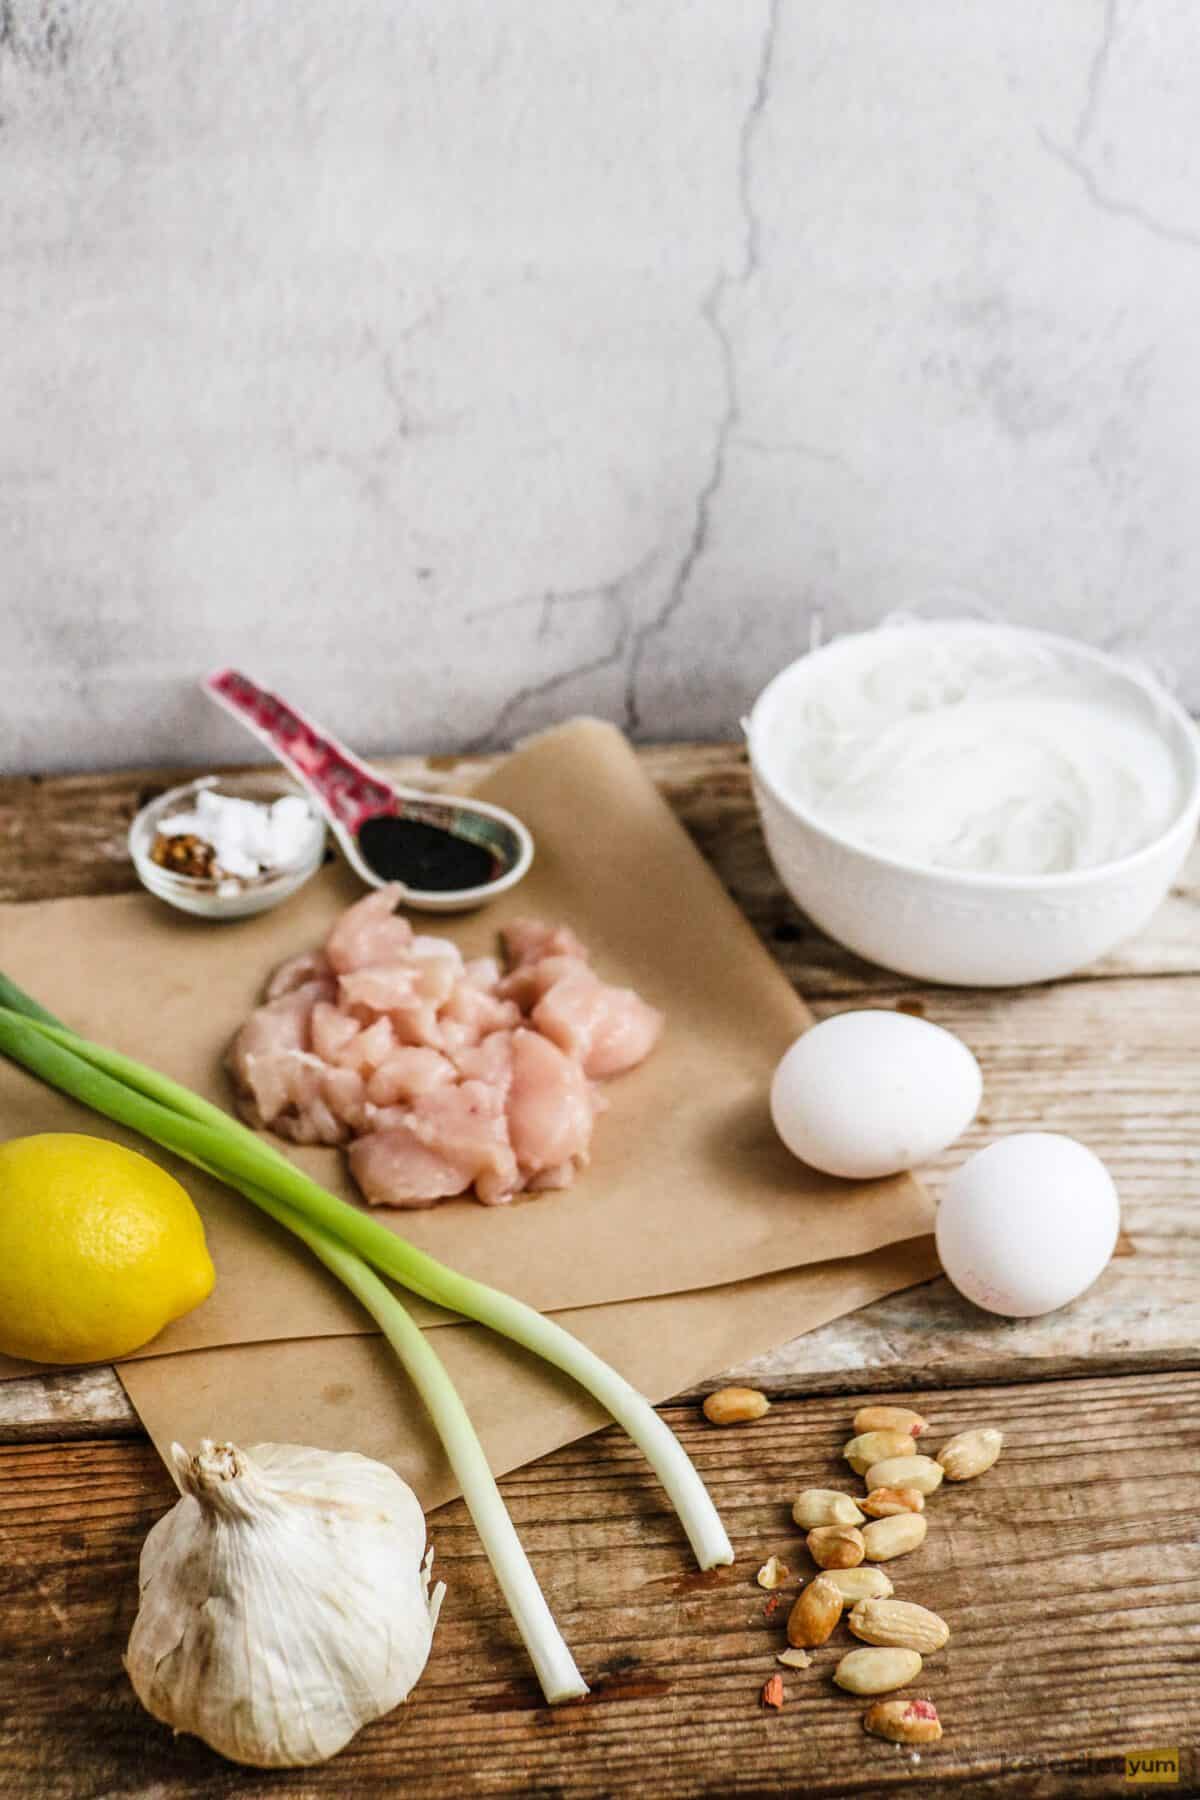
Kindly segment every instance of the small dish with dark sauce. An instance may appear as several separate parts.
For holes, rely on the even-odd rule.
[[[353,869],[372,887],[401,883],[406,906],[429,911],[465,910],[482,905],[517,884],[533,862],[533,838],[523,823],[503,808],[469,797],[432,795],[390,782],[281,698],[262,689],[236,670],[221,670],[203,683],[208,694],[264,743],[309,791],[328,821]]]

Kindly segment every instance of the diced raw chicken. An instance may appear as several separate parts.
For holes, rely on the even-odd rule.
[[[276,969],[266,988],[265,997],[268,1002],[284,996],[299,987],[315,980],[324,980],[332,978],[332,968],[323,951],[302,953],[287,960]]]
[[[600,1080],[631,1068],[646,1058],[661,1033],[664,1016],[630,989],[620,989],[604,983],[588,968],[578,963],[547,990],[531,1011],[534,1027],[580,1063],[586,1075]]]
[[[283,1059],[311,1050],[311,1019],[316,1006],[332,998],[332,984],[316,980],[293,989],[253,1012],[236,1034],[225,1059],[240,1089],[252,1100],[266,1122],[270,1122],[288,1103],[277,1098],[280,1083],[286,1081]]]
[[[313,1007],[311,1018],[311,1039],[314,1052],[328,1062],[336,1061],[341,1051],[360,1034],[360,1026],[356,1019],[331,1002],[321,1001]]]
[[[440,1046],[442,1038],[438,1017],[438,1002],[419,992],[420,972],[411,967],[395,965],[389,967],[371,966],[340,976],[338,986],[339,1003],[352,1009],[364,1020],[383,1014],[389,1018],[397,1040],[404,1044]]]
[[[489,993],[496,989],[501,979],[501,970],[499,962],[496,958],[488,956],[473,959],[465,963],[463,971],[464,977],[471,985]]]
[[[517,1166],[508,1139],[505,1118],[494,1091],[482,1083],[470,1080],[420,1095],[403,1122],[359,1140],[351,1149],[351,1169],[371,1204],[413,1205],[463,1192],[473,1184],[479,1198],[490,1205],[507,1201],[519,1185]]]
[[[568,928],[518,919],[504,933],[509,973],[490,956],[464,962],[456,944],[430,934],[418,935],[393,911],[399,888],[370,893],[337,921],[323,950],[291,959],[273,975],[266,1003],[250,1016],[231,1045],[228,1059],[245,1117],[299,1143],[350,1143],[350,1167],[370,1203],[421,1207],[471,1191],[483,1203],[504,1203],[517,1192],[567,1187],[587,1158],[596,1116],[607,1104],[592,1082],[638,1063],[660,1035],[662,1017],[630,990],[610,987],[591,970],[583,945]]]
[[[366,1080],[396,1052],[396,1038],[389,1017],[377,1018],[368,1026],[360,1030],[338,1049],[333,1060],[340,1065],[354,1070]]]
[[[587,1157],[594,1117],[590,1086],[580,1066],[539,1032],[521,1028],[512,1034],[512,1081],[507,1103],[509,1137],[521,1171],[527,1177],[564,1169]]]
[[[466,1170],[480,1200],[490,1204],[509,1199],[519,1185],[517,1164],[509,1138],[503,1102],[495,1090],[485,1083],[469,1079],[450,1087],[439,1088],[416,1099],[410,1112],[412,1127],[420,1139],[454,1164]]]
[[[519,965],[501,980],[498,991],[515,1002],[523,1012],[529,1013],[540,999],[559,981],[578,970],[590,975],[588,965],[579,958],[562,954],[557,954]]]
[[[513,1034],[507,1031],[497,1031],[475,1045],[465,1046],[456,1053],[454,1060],[457,1070],[463,1077],[483,1081],[497,1091],[503,1104],[507,1099],[513,1072]]]
[[[466,981],[460,981],[448,999],[440,1015],[440,1020],[447,1043],[458,1049],[478,1042],[493,1033],[517,1026],[521,1020],[521,1010],[513,1001],[501,999]],[[448,1028],[452,1025],[462,1027],[460,1032],[451,1033]]]
[[[355,1181],[370,1204],[423,1209],[466,1192],[471,1183],[471,1175],[438,1154],[419,1138],[407,1120],[357,1139],[349,1148],[349,1164]]]
[[[290,1050],[250,1058],[247,1073],[249,1096],[243,1103],[243,1116],[257,1126],[267,1125],[278,1134],[300,1143],[341,1144],[367,1123],[362,1079],[351,1070],[331,1068],[311,1053]]]
[[[413,938],[412,926],[394,912],[403,892],[401,884],[390,884],[384,888],[374,891],[348,909],[331,931],[324,947],[326,957],[336,972],[342,974],[362,967],[386,963],[394,959],[402,959]]]
[[[375,1107],[392,1107],[455,1081],[457,1077],[455,1066],[445,1056],[430,1048],[414,1046],[399,1046],[380,1064],[367,1082],[366,1098]]]
[[[550,926],[539,920],[528,918],[519,918],[509,922],[502,930],[501,936],[511,969],[526,963],[540,961],[549,956],[563,955],[587,962],[589,953],[574,932],[567,926]]]

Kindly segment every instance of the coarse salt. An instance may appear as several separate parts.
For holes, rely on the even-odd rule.
[[[214,790],[203,789],[197,794],[194,808],[163,820],[157,829],[166,837],[191,834],[212,846],[219,875],[244,880],[298,863],[309,848],[319,826],[305,800],[297,795],[285,795],[268,805],[224,795]]]

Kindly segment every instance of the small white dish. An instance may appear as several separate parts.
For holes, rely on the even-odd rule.
[[[851,655],[864,634],[843,637],[789,665],[760,693],[746,726],[754,789],[769,852],[782,883],[801,909],[830,937],[876,964],[920,979],[961,986],[1003,986],[1059,979],[1096,960],[1141,930],[1166,896],[1190,849],[1200,817],[1200,736],[1186,712],[1157,683],[1110,656],[1054,634],[997,626],[1016,640],[1047,648],[1087,669],[1101,668],[1135,697],[1167,741],[1182,773],[1182,801],[1166,830],[1132,854],[1093,866],[1053,873],[1015,875],[934,867],[865,846],[832,827],[786,789],[774,727],[786,708],[799,706],[840,656]]]
[[[242,918],[267,911],[294,895],[322,865],[326,833],[324,820],[300,785],[281,772],[265,770],[240,775],[205,776],[165,792],[139,810],[130,827],[127,845],[140,881],[149,892],[185,913],[214,920]],[[236,798],[268,804],[286,795],[299,795],[308,807],[312,823],[311,835],[298,861],[251,878],[199,878],[180,874],[155,863],[151,854],[162,820],[190,810],[198,793],[207,789]]]

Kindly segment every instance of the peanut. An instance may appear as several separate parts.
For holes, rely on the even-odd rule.
[[[913,1452],[913,1439],[907,1432],[887,1431],[874,1431],[852,1437],[845,1445],[842,1454],[857,1474],[863,1475],[873,1465],[887,1458],[907,1456]]]
[[[846,1601],[852,1604],[865,1598],[888,1598],[894,1593],[894,1585],[882,1569],[864,1566],[847,1569],[826,1571],[827,1578],[836,1585]]]
[[[861,1532],[865,1556],[873,1561],[888,1560],[912,1551],[924,1541],[927,1525],[925,1514],[905,1513],[872,1521]]]
[[[863,1723],[866,1731],[896,1743],[917,1744],[937,1743],[943,1735],[936,1709],[930,1701],[891,1700],[874,1702],[864,1714]]]
[[[960,1433],[947,1442],[938,1454],[937,1462],[943,1468],[948,1479],[958,1481],[974,1478],[992,1467],[1000,1455],[1003,1443],[1003,1433],[996,1428],[980,1428]]]
[[[762,1417],[769,1409],[770,1403],[765,1395],[756,1390],[742,1387],[729,1387],[717,1391],[707,1396],[702,1405],[703,1413],[710,1423],[720,1426],[752,1421]]]
[[[919,1653],[911,1649],[888,1647],[854,1650],[841,1657],[834,1674],[834,1681],[847,1691],[861,1695],[881,1694],[905,1685],[915,1679],[922,1669],[922,1659]]]
[[[867,1405],[856,1412],[853,1422],[854,1433],[859,1434],[880,1431],[908,1433],[914,1438],[922,1434],[928,1427],[928,1422],[920,1415],[911,1409],[888,1405]]]
[[[845,1602],[840,1589],[825,1575],[819,1575],[804,1588],[792,1607],[787,1622],[787,1635],[790,1646],[810,1649],[825,1643],[839,1621]]]
[[[796,1647],[790,1647],[776,1655],[776,1661],[785,1667],[795,1669],[803,1669],[811,1666],[812,1659],[804,1649]]]
[[[862,1504],[864,1512],[873,1518],[881,1518],[905,1512],[923,1512],[925,1503],[924,1495],[914,1487],[880,1487],[872,1490]]]
[[[949,1627],[939,1615],[917,1604],[891,1599],[866,1599],[856,1603],[849,1616],[849,1626],[854,1635],[871,1644],[911,1649],[926,1654],[942,1649],[949,1637]]]
[[[761,1703],[766,1708],[781,1710],[784,1703],[784,1692],[782,1676],[772,1675],[765,1684],[761,1692]]]
[[[793,1503],[792,1518],[796,1525],[806,1530],[832,1524],[855,1525],[862,1523],[864,1515],[851,1495],[833,1490],[809,1489],[803,1491]]]
[[[864,1558],[864,1536],[856,1527],[840,1526],[817,1527],[807,1534],[806,1543],[813,1560],[823,1569],[843,1569],[857,1566]]]
[[[760,1588],[771,1591],[783,1585],[790,1577],[790,1571],[787,1565],[781,1563],[777,1556],[772,1555],[758,1571],[756,1581]]]
[[[945,1471],[939,1462],[929,1456],[909,1454],[890,1457],[872,1464],[864,1474],[869,1491],[881,1487],[911,1487],[928,1496],[941,1485]]]

